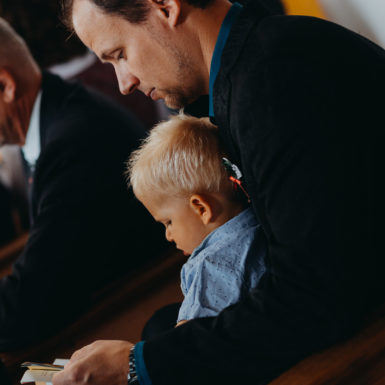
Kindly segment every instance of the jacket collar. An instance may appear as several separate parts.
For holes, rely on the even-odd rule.
[[[67,92],[65,90],[66,87],[64,81],[58,76],[50,73],[46,71],[43,71],[42,86],[42,92],[40,124],[41,148],[43,149],[47,142],[48,136],[48,129],[52,122],[56,120],[58,115],[58,111],[61,107],[64,101],[67,96]]]
[[[222,24],[217,40],[211,62],[210,70],[209,87],[209,113],[210,117],[214,117],[213,102],[213,87],[221,65],[221,60],[224,47],[226,43],[231,30],[231,28],[239,14],[242,9],[242,5],[236,2],[235,2],[230,9],[227,14]]]
[[[243,43],[247,38],[252,28],[263,19],[274,14],[266,8],[257,0],[250,0],[243,8],[234,23],[229,37],[222,53],[221,66],[220,70],[223,75],[227,76],[238,61],[243,47]]]

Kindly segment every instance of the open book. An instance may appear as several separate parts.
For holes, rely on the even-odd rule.
[[[55,373],[64,369],[64,365],[70,360],[60,359],[56,359],[53,364],[38,363],[32,362],[25,362],[20,366],[27,369],[22,378],[20,382],[21,384],[32,383],[34,382],[37,385],[51,385],[52,378]]]

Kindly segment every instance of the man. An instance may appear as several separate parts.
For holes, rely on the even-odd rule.
[[[113,63],[123,94],[138,89],[154,99],[163,98],[170,107],[180,107],[195,100],[202,94],[210,94],[210,114],[215,121],[232,160],[242,169],[254,211],[262,223],[268,244],[267,271],[259,286],[243,301],[224,310],[218,317],[197,319],[149,340],[135,345],[124,341],[100,341],[75,352],[66,370],[55,377],[54,384],[125,384],[127,372],[132,378],[129,383],[161,385],[200,384],[257,384],[266,382],[305,356],[351,335],[371,308],[385,299],[383,244],[380,240],[384,227],[378,203],[384,192],[380,181],[383,167],[384,123],[381,94],[385,86],[385,52],[367,40],[331,23],[308,17],[271,16],[259,2],[253,1],[243,8],[223,0],[202,1],[172,0],[120,1],[64,0],[67,18],[80,38],[103,60]]]
[[[90,93],[79,85],[65,82],[56,76],[41,72],[21,39],[4,20],[0,19],[0,144],[19,144],[24,154],[32,225],[29,238],[24,250],[14,265],[12,274],[0,279],[0,351],[13,350],[37,341],[63,327],[85,310],[96,290],[119,275],[122,269],[129,269],[148,259],[163,245],[163,232],[152,224],[151,219],[130,192],[126,192],[123,174],[124,163],[131,150],[136,147],[144,132],[131,117],[104,98]]]

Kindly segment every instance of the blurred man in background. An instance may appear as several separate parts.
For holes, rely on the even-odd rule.
[[[131,193],[127,192],[122,174],[125,160],[146,132],[127,112],[105,98],[86,90],[78,84],[66,82],[54,75],[42,73],[23,41],[5,21],[0,19],[0,144],[14,144],[22,147],[25,187],[29,202],[31,228],[28,241],[23,252],[14,264],[12,274],[0,279],[0,350],[5,351],[25,346],[55,332],[73,320],[87,308],[95,291],[124,272],[146,261],[164,245],[162,233]]]
[[[98,91],[110,97],[125,108],[147,129],[168,116],[168,112],[162,102],[155,103],[140,92],[125,96],[120,93],[117,86],[117,81],[112,66],[102,64],[93,53],[88,50],[76,35],[69,38],[65,28],[59,21],[60,5],[58,1],[42,0],[33,1],[27,0],[0,0],[0,14],[15,30],[24,40],[29,48],[33,57],[41,69],[46,70],[57,75],[66,80],[78,80],[87,87]],[[4,216],[0,220],[1,238],[5,242],[9,241],[16,235],[28,229],[29,225],[28,206],[26,199],[25,189],[22,185],[23,179],[23,167],[19,149],[9,145],[0,150],[0,158],[4,159],[4,167],[0,164],[0,185],[7,197],[3,199],[1,205],[4,211]],[[9,213],[12,213],[12,221],[8,220]]]

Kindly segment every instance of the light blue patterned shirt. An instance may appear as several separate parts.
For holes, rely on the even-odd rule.
[[[194,251],[182,268],[181,275],[181,288],[185,297],[179,312],[178,321],[204,317],[214,316],[230,305],[239,301],[252,288],[256,287],[265,270],[264,260],[266,253],[265,238],[261,226],[257,221],[251,208],[248,208],[209,234]]]

